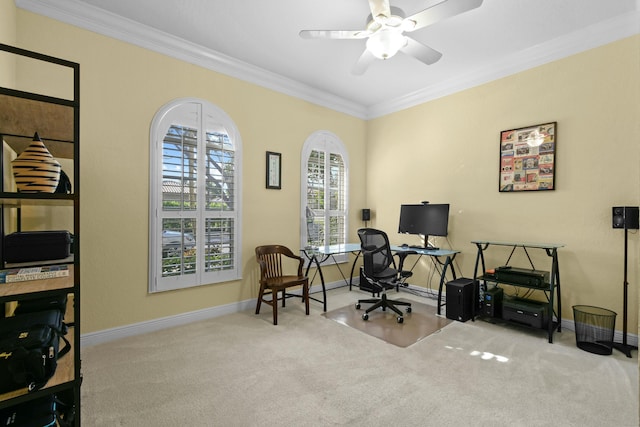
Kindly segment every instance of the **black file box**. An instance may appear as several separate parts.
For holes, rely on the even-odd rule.
[[[70,256],[71,240],[71,234],[67,231],[32,231],[30,232],[16,232],[5,236],[4,245],[4,257],[6,262],[13,263],[64,259]]]

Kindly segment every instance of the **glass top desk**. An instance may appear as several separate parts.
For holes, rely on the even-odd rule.
[[[321,281],[323,296],[323,300],[313,299],[323,303],[324,312],[326,309],[326,291],[324,278],[321,267],[321,264],[331,257],[335,261],[334,256],[339,254],[348,253],[352,253],[356,255],[351,267],[350,276],[348,281],[337,262],[336,265],[345,282],[349,284],[350,291],[352,287],[353,274],[357,260],[361,252],[361,248],[359,243],[347,243],[345,244],[330,245],[311,248],[303,248],[302,251],[309,260],[306,270],[305,275],[308,276],[309,270],[313,263],[317,267],[317,271]],[[440,315],[442,303],[442,291],[447,271],[450,266],[454,281],[457,277],[453,263],[455,257],[460,251],[456,250],[436,249],[429,249],[404,246],[399,246],[391,245],[390,247],[393,252],[409,255],[419,255],[419,257],[412,266],[410,271],[413,270],[422,256],[430,256],[443,267],[440,277],[438,296],[437,313]]]
[[[310,296],[309,298],[323,303],[323,310],[327,312],[327,305],[325,281],[322,271],[321,264],[330,258],[332,258],[340,273],[344,280],[351,288],[354,268],[358,257],[360,253],[360,243],[347,243],[345,244],[339,244],[314,247],[306,247],[301,250],[309,261],[305,273],[307,277],[310,269],[313,263],[317,268],[317,272],[320,277],[323,295],[323,299],[320,300]],[[335,255],[347,253],[352,253],[357,254],[351,268],[350,280],[348,282],[339,264],[335,259]],[[312,277],[309,284],[311,286],[313,279]]]
[[[409,246],[393,246],[392,244],[391,249],[396,253],[406,252],[409,254],[415,254],[419,256],[409,271],[413,271],[421,256],[428,256],[433,258],[442,268],[438,290],[437,314],[441,316],[441,308],[444,304],[442,302],[442,292],[448,268],[450,267],[453,280],[457,278],[453,261],[455,257],[460,251],[458,250],[417,248]],[[442,260],[444,257],[444,263]]]

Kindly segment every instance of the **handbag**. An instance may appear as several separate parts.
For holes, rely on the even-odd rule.
[[[20,300],[14,311],[14,315],[24,314],[52,310],[57,310],[61,312],[62,320],[64,320],[64,316],[66,312],[67,304],[67,294],[62,294],[62,295],[40,298],[25,300]],[[71,326],[71,323],[65,322],[62,326],[63,330],[65,326]]]
[[[4,409],[0,411],[0,425],[10,427],[43,427],[56,426],[57,418],[57,403],[54,395],[51,395],[26,402]]]
[[[58,309],[19,315],[0,319],[0,394],[26,387],[30,392],[42,388],[55,373],[57,366],[58,359],[70,351],[70,343],[64,336],[66,329],[62,321],[62,314]],[[60,350],[61,339],[64,345]]]

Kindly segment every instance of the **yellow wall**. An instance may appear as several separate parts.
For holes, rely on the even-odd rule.
[[[13,1],[0,1],[0,42],[5,44],[14,45],[16,38],[16,7]],[[0,53],[0,85],[7,87],[13,87],[15,76],[15,61],[12,56],[5,53]]]
[[[254,298],[257,294],[254,249],[257,245],[278,242],[294,248],[299,247],[300,159],[302,145],[310,134],[321,129],[331,130],[345,143],[351,156],[350,183],[351,205],[357,207],[364,207],[364,162],[365,122],[348,116],[149,51],[18,9],[18,46],[80,63],[81,87],[81,266],[82,332],[87,333]],[[242,264],[243,280],[185,290],[149,295],[147,291],[148,239],[149,129],[154,113],[169,100],[182,97],[204,98],[223,109],[233,118],[241,133],[243,149],[243,219]],[[282,152],[282,190],[265,190],[265,154],[266,150]],[[356,224],[357,214],[354,209],[350,221]],[[330,281],[338,273],[328,271]]]
[[[374,226],[387,230],[394,243],[418,243],[396,233],[399,205],[426,200],[451,203],[450,246],[463,251],[457,258],[457,267],[464,276],[473,275],[474,249],[471,239],[492,239],[566,243],[560,254],[564,315],[570,319],[572,304],[591,304],[617,310],[621,330],[623,231],[611,229],[611,206],[639,204],[640,79],[639,36],[633,37],[378,119],[367,122],[65,24],[18,9],[16,45],[81,63],[81,157],[82,333],[87,333],[252,298],[256,296],[254,246],[275,241],[298,247],[300,151],[305,139],[315,130],[328,129],[344,140],[350,155],[351,236],[355,242],[360,207],[372,208]],[[148,183],[149,123],[158,108],[176,97],[202,97],[221,107],[234,119],[241,133],[243,145],[243,281],[151,295],[147,294]],[[557,191],[509,194],[498,193],[498,137],[501,130],[547,122],[558,121]],[[266,150],[283,153],[283,190],[264,189],[264,158]],[[630,236],[630,324],[637,324],[638,234],[634,231]],[[423,284],[428,280],[428,266],[422,262],[412,283]],[[487,259],[490,265],[504,264],[502,256]],[[545,268],[545,257],[534,257],[538,268]],[[335,270],[328,270],[328,281],[339,280]],[[447,247],[449,243],[441,239],[439,246]]]
[[[374,226],[387,230],[396,230],[399,204],[424,201],[451,203],[450,246],[463,252],[456,260],[465,277],[473,274],[475,255],[474,239],[534,242],[555,242],[567,244],[559,253],[564,318],[572,318],[572,304],[586,304],[608,308],[618,313],[617,329],[622,329],[624,231],[612,228],[612,207],[640,204],[640,36],[635,36],[375,120],[369,122],[367,148],[367,203],[375,214]],[[548,192],[498,193],[499,131],[557,120],[556,190]],[[638,231],[629,232],[629,325],[638,325]],[[488,268],[505,264],[508,253],[489,252]],[[549,270],[548,259],[544,256],[534,262],[538,269]],[[396,242],[418,243],[411,236],[391,235]],[[447,247],[447,242],[440,238],[437,245]],[[637,327],[630,327],[630,333],[637,333]],[[379,171],[391,172],[392,179]]]

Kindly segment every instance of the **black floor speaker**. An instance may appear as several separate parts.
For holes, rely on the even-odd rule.
[[[446,317],[450,319],[465,322],[473,317],[474,281],[468,278],[459,278],[446,283]]]

